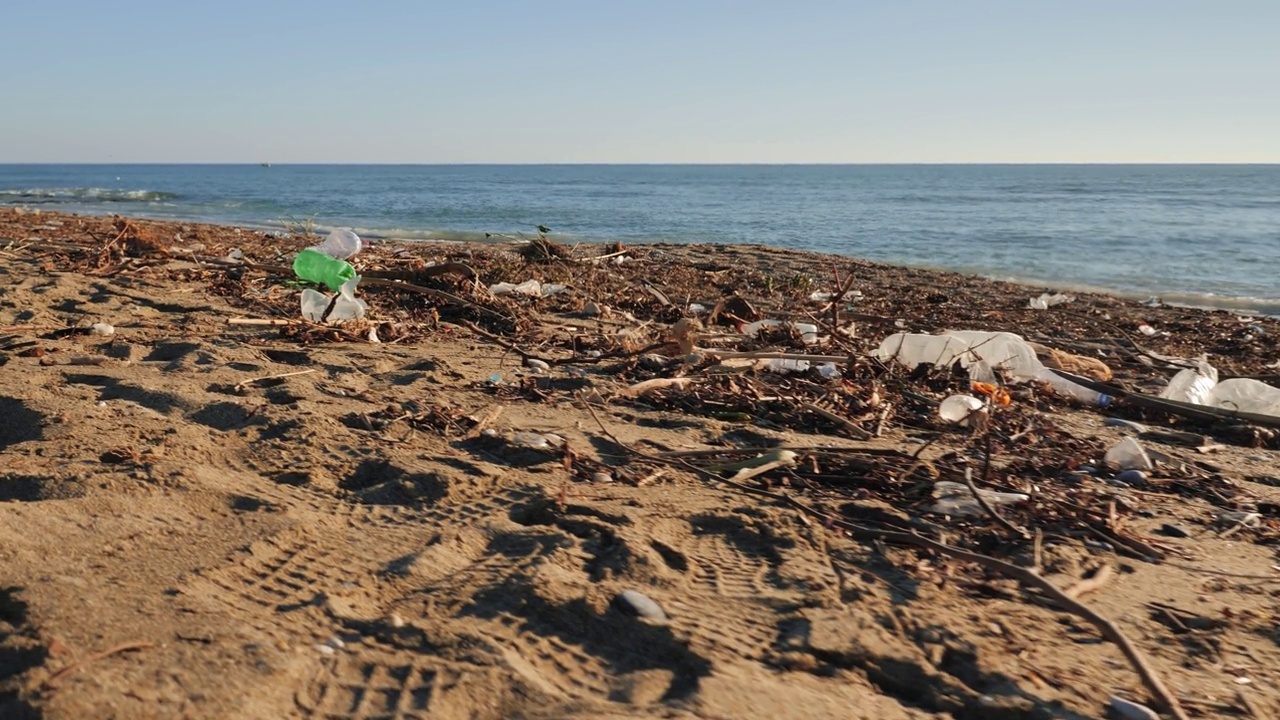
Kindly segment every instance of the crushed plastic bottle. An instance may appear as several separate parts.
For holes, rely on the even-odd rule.
[[[1203,405],[1208,403],[1210,394],[1218,382],[1218,371],[1202,358],[1199,363],[1197,368],[1189,368],[1179,371],[1170,381],[1165,390],[1160,393],[1159,397],[1183,402]]]
[[[342,284],[336,298],[309,288],[303,290],[300,299],[301,315],[310,322],[320,322],[331,302],[333,306],[325,320],[329,322],[340,322],[362,318],[365,314],[368,306],[364,301],[353,295],[360,278],[356,276]]]
[[[361,238],[353,231],[346,229],[334,229],[320,244],[315,246],[316,250],[331,257],[344,260],[354,256],[362,249],[363,244]]]
[[[969,516],[981,514],[983,510],[966,484],[949,481],[935,482],[933,494],[938,500],[930,509],[937,513],[956,516]],[[980,496],[993,506],[1016,504],[1029,500],[1029,494],[998,492],[979,489]]]
[[[306,248],[296,255],[292,268],[295,274],[300,279],[324,285],[333,291],[338,291],[342,285],[356,277],[356,273],[353,267],[346,261],[328,255],[314,248]]]

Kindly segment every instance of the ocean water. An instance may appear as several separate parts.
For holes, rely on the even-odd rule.
[[[1167,301],[1280,315],[1280,165],[865,165],[837,166],[534,165],[376,166],[319,165],[0,165],[0,205],[97,214],[120,214],[284,229],[287,223],[311,221],[319,228],[349,227],[368,237],[467,239],[534,233],[544,224],[562,241],[761,243],[1030,282],[1056,288],[1095,289]]]

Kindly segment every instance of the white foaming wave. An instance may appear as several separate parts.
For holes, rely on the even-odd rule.
[[[118,189],[94,187],[72,187],[68,188],[22,188],[0,189],[0,203],[50,203],[87,201],[110,202],[157,202],[176,199],[177,195],[173,193],[140,189]]]
[[[982,274],[985,278],[1023,285],[1032,288],[1045,288],[1053,291],[1108,295],[1135,300],[1157,302],[1164,305],[1213,310],[1225,310],[1244,315],[1280,316],[1280,298],[1224,295],[1210,292],[1176,291],[1144,291],[1120,290],[1081,283],[1045,281],[1005,275]]]

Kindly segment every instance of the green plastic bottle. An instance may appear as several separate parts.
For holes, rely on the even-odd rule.
[[[298,253],[292,266],[296,276],[301,279],[325,285],[332,291],[338,291],[343,284],[356,276],[355,269],[346,261],[329,256],[313,248],[307,248]]]

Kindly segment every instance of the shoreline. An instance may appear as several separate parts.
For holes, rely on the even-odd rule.
[[[1280,298],[1254,295],[1233,295],[1197,290],[1163,290],[1102,286],[1071,280],[1025,277],[1009,274],[1008,270],[973,267],[944,267],[923,262],[867,260],[884,264],[981,277],[990,280],[1007,282],[1066,293],[1108,294],[1135,300],[1154,301],[1187,308],[1230,311],[1242,315],[1280,317]],[[196,219],[196,215],[177,217],[154,213],[136,212],[129,216],[160,222],[235,227],[287,234],[293,226],[310,226],[320,234],[339,227],[352,229],[365,239],[389,242],[424,243],[447,242],[500,242],[517,237],[521,233],[505,233],[476,230],[417,230],[401,228],[378,229],[349,225],[308,224],[306,219],[283,218],[272,221],[222,221],[210,219]],[[117,213],[85,207],[75,212],[46,209],[40,205],[15,204],[4,207],[32,212],[48,212],[109,218]],[[657,238],[620,241],[640,245],[706,245],[700,240],[674,241]],[[619,241],[615,239],[579,239],[574,236],[552,233],[552,239],[565,244],[608,244]],[[824,255],[832,253],[797,248],[796,252]],[[836,256],[857,260],[865,257],[837,253]],[[756,245],[752,242],[735,242],[728,245]],[[532,238],[536,233],[528,233],[526,238]]]
[[[925,264],[899,263],[868,259],[860,256],[796,249],[751,242],[709,244],[704,242],[642,241],[633,244],[638,247],[672,248],[709,246],[765,247],[796,254],[830,258],[968,277],[1044,291],[1072,294],[1106,295],[1151,305],[1210,311],[1225,311],[1244,317],[1280,318],[1280,297],[1232,296],[1205,292],[1179,291],[1161,293],[1094,286],[1073,281],[1040,279],[1003,275],[997,272],[970,268],[961,270]],[[415,237],[394,229],[382,231],[365,228],[353,228],[365,240],[382,243],[414,245],[451,244],[509,244],[530,241],[537,236],[475,231],[421,231],[423,237]],[[144,214],[126,216],[158,223],[240,229],[267,233],[280,237],[288,237],[308,223],[290,220],[255,223],[224,223],[205,220],[182,219]],[[116,213],[68,212],[20,206],[8,206],[0,211],[92,218],[116,217]],[[576,240],[572,237],[552,233],[549,239],[570,246],[606,246],[616,242],[633,243],[617,240]],[[315,224],[312,228],[317,239],[333,229],[350,227]]]

